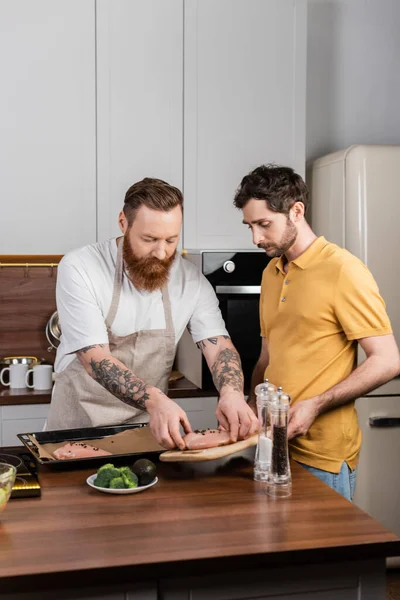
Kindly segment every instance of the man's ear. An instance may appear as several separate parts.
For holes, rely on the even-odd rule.
[[[122,210],[119,215],[118,221],[120,229],[123,234],[125,234],[128,228],[128,222],[124,212]]]
[[[298,222],[299,221],[304,217],[305,213],[305,208],[304,203],[299,201],[295,203],[292,207],[290,211],[292,216],[291,220],[294,222]]]

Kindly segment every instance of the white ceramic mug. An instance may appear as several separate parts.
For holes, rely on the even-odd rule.
[[[1,384],[5,386],[9,386],[12,388],[26,388],[26,376],[28,368],[28,365],[24,364],[13,364],[1,370],[0,377]],[[4,374],[9,371],[9,381],[6,382],[4,379]]]
[[[37,390],[48,390],[52,388],[52,373],[53,367],[50,365],[37,365],[31,369],[27,371],[25,379],[27,387]],[[33,373],[33,384],[31,385],[28,380],[31,372]]]

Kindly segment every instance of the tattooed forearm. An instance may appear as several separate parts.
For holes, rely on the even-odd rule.
[[[84,354],[91,350],[95,348],[104,348],[106,344],[94,344],[96,345],[91,345],[80,349],[80,350],[77,351],[77,354]]]
[[[223,386],[228,386],[239,392],[243,392],[243,387],[244,383],[241,362],[239,355],[235,349],[226,348],[220,352],[216,360],[211,368],[212,375],[214,384],[219,392]]]
[[[202,340],[196,343],[197,347],[201,350],[204,350],[206,346],[206,342],[208,341],[210,343],[214,345],[217,345],[218,341],[218,337],[213,337],[212,338],[208,338],[204,340]],[[221,336],[218,336],[221,337],[224,339],[230,339],[230,337],[225,335]]]
[[[92,377],[112,394],[127,404],[141,410],[146,410],[145,404],[149,397],[146,384],[141,379],[137,377],[129,370],[121,367],[109,359],[103,359],[99,362],[91,358],[90,364],[92,371]]]

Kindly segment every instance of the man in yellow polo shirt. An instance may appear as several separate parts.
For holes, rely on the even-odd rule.
[[[288,430],[291,457],[300,463],[344,496],[351,500],[354,491],[356,470],[361,443],[361,433],[354,404],[355,400],[390,380],[400,372],[399,352],[381,296],[371,273],[360,260],[347,251],[321,237],[316,236],[304,218],[308,203],[308,190],[302,178],[289,167],[259,166],[243,179],[236,193],[234,203],[243,212],[243,222],[251,229],[254,244],[263,249],[271,259],[263,274],[260,303],[262,350],[253,374],[252,389],[266,377],[277,386],[281,386],[292,398]],[[367,355],[365,361],[357,367],[357,342]],[[254,390],[248,402],[255,408]]]

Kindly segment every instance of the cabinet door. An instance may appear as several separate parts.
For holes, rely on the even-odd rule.
[[[19,405],[15,406],[11,405],[0,407],[1,442],[3,446],[13,446],[22,445],[16,434],[42,431],[45,424],[49,409],[50,404],[38,404],[34,405]]]
[[[400,511],[399,507],[400,489],[400,479],[398,475],[398,458],[400,454],[400,396],[394,396],[381,397],[371,395],[357,400],[356,405],[362,436],[362,443],[359,462],[357,470],[356,488],[353,501],[356,505],[397,535],[400,535]]]
[[[215,412],[217,407],[217,396],[212,397],[176,398],[175,402],[185,411],[187,415],[193,430],[199,429],[200,430],[210,428],[214,428],[218,426],[218,424]]]
[[[184,189],[185,193],[184,244],[185,249],[197,248],[236,249],[252,247],[251,236],[242,223],[241,214],[232,204],[235,191],[244,175],[257,166],[270,162],[291,166],[303,176],[305,160],[305,82],[306,60],[306,8],[304,0],[192,0],[185,0],[184,121]]]
[[[18,446],[22,444],[16,434],[25,433],[38,432],[42,431],[46,422],[46,418],[39,418],[35,419],[23,419],[4,421],[2,423],[2,429],[1,436],[3,447],[12,446]]]
[[[96,232],[95,161],[95,13],[93,0],[0,0],[0,47],[2,83],[0,98],[0,148],[2,211],[0,222],[0,254],[62,254],[71,249],[95,241]]]
[[[97,48],[98,182],[98,237],[100,241],[118,233],[118,215],[123,206],[125,193],[132,184],[145,177],[153,177],[163,179],[182,189],[182,158],[183,30],[183,4],[181,0],[97,0]]]

